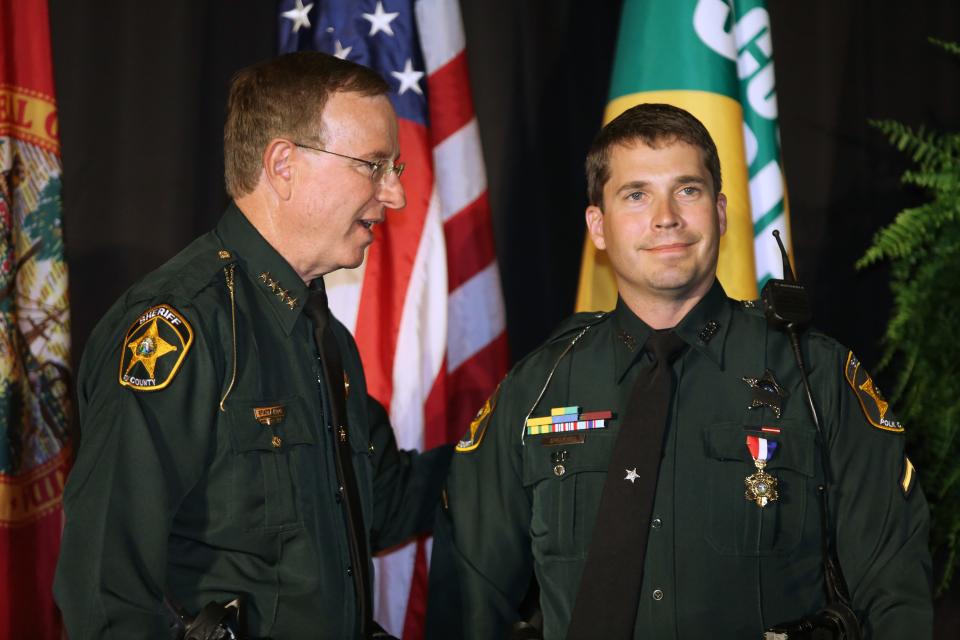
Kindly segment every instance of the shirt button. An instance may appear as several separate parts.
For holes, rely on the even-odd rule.
[[[652,593],[652,597],[655,601],[659,601],[663,599],[664,595],[663,591],[659,589],[655,589]]]
[[[342,501],[343,489],[342,485],[341,487],[337,487],[339,488],[335,494],[335,499],[338,504]]]
[[[348,566],[346,572],[348,576],[352,576],[353,575],[353,571],[352,566]]]
[[[660,529],[662,526],[662,521],[660,518],[656,518],[652,521],[651,525],[653,529]]]

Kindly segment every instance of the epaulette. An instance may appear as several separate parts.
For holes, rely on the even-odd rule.
[[[194,341],[194,329],[181,304],[189,306],[192,299],[219,275],[230,295],[233,314],[233,285],[235,259],[231,252],[223,248],[211,248],[208,240],[200,239],[133,288],[128,297],[129,307],[140,307],[139,314],[129,327],[121,343],[118,381],[121,386],[139,392],[159,391],[169,386],[184,362]],[[139,299],[143,300],[142,306],[136,303]]]
[[[237,261],[235,257],[228,249],[215,245],[209,234],[200,237],[163,265],[134,284],[126,295],[127,304],[132,304],[138,301],[159,298],[191,300],[202,290],[218,277],[222,283],[224,268]]]
[[[585,328],[601,323],[611,316],[609,312],[580,312],[569,317],[560,323],[549,336],[546,342],[548,344],[559,340],[572,333],[581,331]]]
[[[549,348],[560,342],[573,340],[590,328],[601,323],[611,316],[609,312],[579,312],[565,319],[558,325],[544,342],[516,362],[514,369],[521,367],[529,360],[541,354]]]
[[[164,284],[168,291],[190,299],[216,279],[222,284],[224,277],[224,269],[237,261],[233,253],[224,248],[216,248],[198,252],[178,268],[172,269],[167,280]]]

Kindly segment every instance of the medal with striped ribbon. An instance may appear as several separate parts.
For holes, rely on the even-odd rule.
[[[754,461],[757,471],[745,479],[746,488],[745,499],[755,502],[759,507],[763,508],[770,502],[778,500],[777,479],[766,472],[765,467],[777,448],[778,441],[754,435],[747,435],[746,440],[747,447]]]

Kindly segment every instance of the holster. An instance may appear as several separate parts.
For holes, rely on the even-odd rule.
[[[240,597],[224,602],[209,602],[196,616],[188,616],[167,599],[167,607],[173,615],[173,622],[171,626],[171,639],[176,640],[245,640],[244,629],[244,609]]]

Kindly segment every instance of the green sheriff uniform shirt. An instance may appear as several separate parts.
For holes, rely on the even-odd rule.
[[[79,372],[79,403],[83,439],[64,494],[66,521],[54,592],[72,640],[96,639],[168,638],[163,602],[165,596],[189,613],[197,613],[207,602],[245,598],[248,634],[256,639],[349,638],[357,636],[358,618],[345,515],[335,469],[333,433],[325,419],[328,402],[317,383],[321,373],[311,323],[303,308],[309,288],[233,205],[213,231],[201,237],[165,265],[131,288],[108,312],[91,336]],[[398,451],[384,408],[368,396],[357,348],[345,327],[333,322],[346,376],[349,436],[370,549],[383,549],[429,527],[449,460],[449,448],[422,454]]]
[[[636,638],[761,638],[766,627],[814,613],[824,605],[817,485],[825,480],[816,435],[787,335],[769,328],[761,312],[727,298],[718,282],[675,329],[688,346],[673,366],[676,385],[669,413],[635,629]],[[461,603],[447,612],[431,611],[430,629],[445,615],[455,618],[452,635],[465,638],[505,638],[535,572],[547,640],[565,637],[591,539],[608,465],[634,381],[650,362],[642,347],[651,330],[621,302],[611,314],[580,314],[509,373],[456,450],[448,481],[447,502],[454,548],[448,552],[459,579]],[[831,507],[840,562],[868,638],[930,637],[932,630],[927,506],[905,454],[903,432],[853,355],[830,338],[808,331],[801,342],[832,465]],[[766,470],[778,480],[780,498],[763,508],[745,498],[745,478],[757,470],[745,442],[747,434],[765,435],[779,445]],[[525,432],[525,419],[550,416],[553,408],[576,408],[582,413],[613,411],[603,428],[534,435]],[[762,379],[767,369],[784,391],[779,418],[769,405],[750,409],[755,392],[743,378]]]

